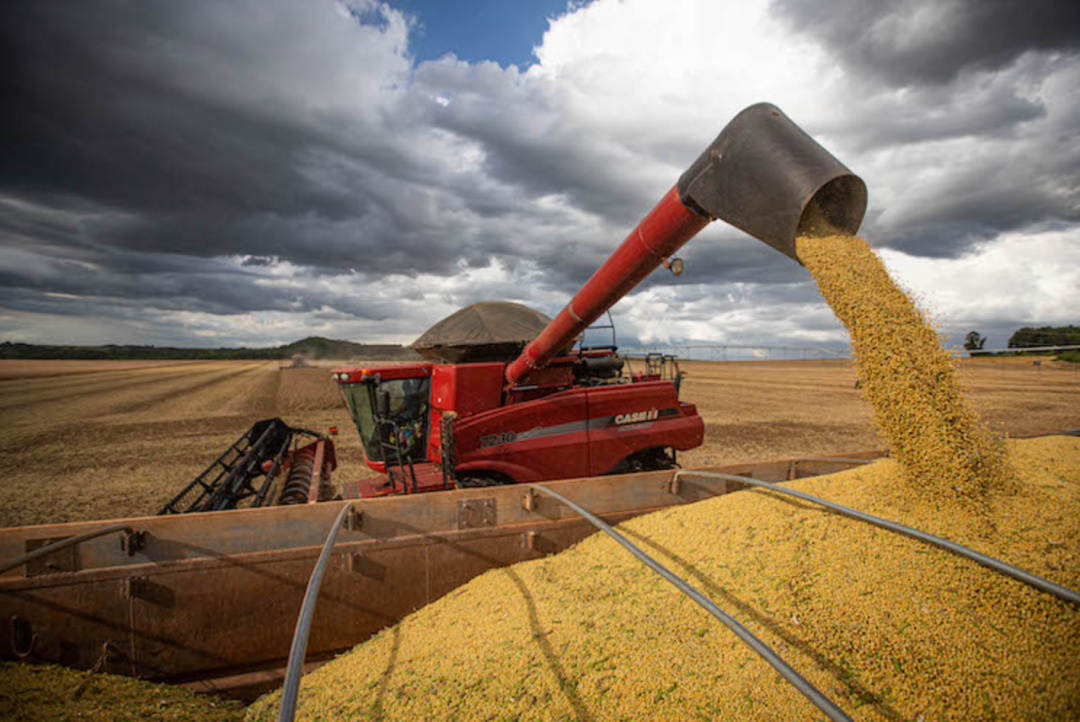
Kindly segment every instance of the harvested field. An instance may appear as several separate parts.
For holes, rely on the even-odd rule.
[[[734,464],[759,460],[828,455],[849,451],[886,448],[886,443],[876,433],[871,409],[855,385],[857,377],[851,361],[812,361],[682,362],[680,366],[690,374],[684,381],[682,398],[696,404],[707,425],[704,446],[679,456],[686,467]],[[1053,433],[1062,429],[1080,428],[1080,365],[1045,360],[1036,368],[1030,358],[978,358],[959,360],[958,375],[967,400],[995,434],[1017,436]]]
[[[353,479],[368,472],[360,459],[358,436],[340,402],[326,367],[277,371],[277,362],[211,361],[154,362],[49,361],[0,361],[0,415],[5,433],[0,441],[0,466],[5,472],[0,525],[7,526],[152,514],[256,420],[277,415],[296,426],[319,430],[336,425],[340,430],[337,480]],[[685,466],[696,466],[836,453],[883,447],[849,361],[763,361],[759,362],[687,362],[682,398],[696,403],[707,424],[705,446],[680,457]],[[987,359],[963,360],[959,376],[970,402],[995,431],[1017,435],[1043,433],[1080,426],[1080,365],[1048,362],[1036,368],[1030,359]]]
[[[743,491],[629,520],[618,529],[724,607],[856,720],[1076,719],[1080,712],[1080,621],[1074,606],[950,553],[769,492]],[[726,629],[636,561],[607,536],[596,534],[565,553],[488,572],[302,679],[298,719],[415,720],[640,720],[819,720],[822,715]],[[892,459],[838,474],[792,482],[791,487],[945,536],[1073,588],[1080,586],[1080,438],[1051,437],[1008,442],[1012,465],[1020,471],[1016,489],[987,497],[995,525],[992,533],[956,523],[953,512],[916,493],[899,496],[900,466]],[[276,692],[249,708],[249,721],[274,720]]]
[[[279,415],[297,426],[321,431],[336,423],[340,427],[342,473],[349,477],[360,473],[362,464],[347,449],[359,449],[357,435],[343,411],[326,368],[277,371],[277,362],[207,361],[161,363],[80,361],[48,362],[0,361],[0,411],[6,431],[0,443],[0,456],[5,472],[5,500],[0,509],[0,525],[6,526],[153,514],[190,479],[200,472],[255,421]]]
[[[180,360],[115,361],[109,360],[93,361],[51,360],[1,360],[0,365],[0,381],[11,379],[28,378],[39,378],[51,376],[64,376],[81,373],[92,373],[104,371],[115,371],[120,367],[129,371],[145,368],[175,367],[202,363],[200,361]]]

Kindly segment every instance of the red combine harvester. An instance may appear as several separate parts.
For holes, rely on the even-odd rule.
[[[695,448],[703,442],[704,425],[694,406],[677,399],[681,374],[674,359],[650,359],[641,372],[624,374],[625,361],[617,356],[615,347],[585,348],[556,356],[544,369],[534,369],[525,377],[509,381],[508,372],[513,356],[500,360],[474,361],[475,356],[497,356],[491,344],[423,346],[418,342],[413,348],[442,362],[334,370],[333,374],[362,439],[365,461],[382,476],[345,485],[341,491],[348,497],[366,497],[398,492],[412,493],[457,487],[483,486],[671,468],[677,451]],[[489,313],[514,314],[514,304],[482,304]]]
[[[335,488],[328,483],[334,456],[331,439],[319,436],[303,449],[304,469],[289,465],[294,454],[279,434],[261,445],[262,451],[245,455],[244,438],[231,451],[236,463],[221,458],[161,513],[206,510],[183,502],[185,493],[220,499],[215,508],[233,508],[232,500],[274,504],[273,476],[291,469],[276,504],[363,497],[665,469],[674,466],[677,452],[700,446],[705,426],[693,405],[678,400],[681,373],[673,358],[648,358],[644,370],[628,372],[614,345],[569,351],[581,334],[660,265],[680,274],[683,262],[672,255],[711,221],[722,219],[796,260],[795,238],[803,233],[856,232],[867,207],[863,182],[773,105],[762,103],[748,108],[735,117],[555,318],[541,326],[528,326],[539,314],[515,304],[477,304],[443,321],[413,345],[429,362],[391,366],[334,369],[332,373],[360,435],[367,464],[381,475]],[[486,315],[498,311],[517,335],[496,328],[487,335],[468,328],[456,338],[439,333],[440,326],[460,327],[458,314]],[[254,450],[255,428],[245,436]]]

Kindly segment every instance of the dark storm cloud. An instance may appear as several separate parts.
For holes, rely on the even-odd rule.
[[[889,165],[864,171],[871,186],[871,207],[864,229],[879,243],[916,255],[954,258],[970,251],[975,244],[1005,233],[1080,222],[1080,148],[1060,130],[1080,124],[1080,108],[1063,93],[1064,88],[1045,85],[1052,74],[1065,75],[1080,62],[1080,4],[1049,0],[1022,2],[1014,0],[844,0],[838,2],[774,0],[771,7],[795,31],[818,39],[843,66],[854,89],[852,102],[814,130],[837,140],[838,150],[855,159],[889,158]],[[891,195],[884,206],[877,196],[881,189]],[[927,180],[927,169],[941,169]]]
[[[494,207],[500,212],[521,213],[526,200],[557,194],[570,205],[596,215],[620,229],[629,230],[701,151],[698,138],[672,145],[666,137],[656,143],[645,137],[615,137],[599,132],[565,109],[567,100],[555,82],[526,81],[515,67],[504,70],[493,63],[467,64],[448,58],[424,64],[416,70],[413,89],[416,97],[442,97],[446,105],[430,104],[426,122],[478,144],[484,151],[483,169],[486,175],[500,182],[505,194]],[[658,161],[671,163],[669,182],[657,185],[651,172]],[[468,195],[470,205],[485,203],[482,195]],[[645,158],[653,161],[652,168],[642,168]]]
[[[818,36],[856,72],[865,72],[896,86],[949,83],[964,71],[1001,69],[1028,51],[1076,50],[1080,45],[1080,3],[1053,0],[774,0],[773,7],[789,20],[793,28]]]
[[[0,306],[21,311],[135,317],[140,307],[221,315],[265,311],[306,314],[313,319],[390,319],[442,288],[447,305],[505,297],[557,307],[585,281],[702,148],[680,127],[654,128],[631,117],[609,131],[612,109],[593,106],[570,81],[450,58],[413,66],[401,18],[371,2],[343,14],[332,2],[241,1],[43,2],[0,4]],[[865,226],[877,243],[928,256],[956,256],[1001,232],[1080,222],[1080,150],[1075,143],[1080,104],[1043,82],[1074,60],[1031,51],[1075,51],[1076,12],[1062,4],[1030,3],[1026,14],[1003,2],[818,3],[783,0],[772,5],[794,27],[819,41],[847,68],[834,105],[809,128],[870,181],[872,203]],[[726,284],[756,284],[763,319],[771,302],[788,309],[793,288],[805,296],[806,269],[719,222],[683,250],[688,272],[676,280],[661,270],[641,286],[673,285],[702,306]],[[464,289],[455,276],[495,265],[506,271]],[[684,108],[653,124],[682,126]],[[423,275],[435,290],[394,280]],[[922,148],[957,143],[941,157]],[[939,163],[949,166],[928,177],[919,171]],[[417,324],[423,308],[401,323]]]
[[[0,117],[0,186],[5,194],[49,206],[84,201],[127,215],[128,223],[96,235],[97,242],[149,251],[208,256],[230,254],[273,255],[309,265],[371,265],[387,257],[377,252],[393,239],[395,251],[414,254],[410,267],[445,268],[446,259],[418,231],[415,212],[394,187],[420,172],[410,154],[397,152],[375,112],[348,114],[341,108],[307,109],[302,87],[281,88],[271,75],[283,72],[271,59],[286,52],[267,41],[266,27],[292,16],[333,12],[333,5],[144,2],[135,3],[5,3],[0,10],[0,42],[5,50],[1,86],[5,111]],[[307,85],[343,68],[320,68],[318,53],[303,45],[290,48]],[[319,159],[344,158],[349,172],[344,173],[336,172]],[[377,31],[350,40],[360,46]],[[375,93],[359,101],[378,105]],[[353,230],[342,239],[343,225]],[[387,263],[402,261],[391,253]],[[300,45],[304,36],[289,38]]]
[[[6,3],[0,10],[0,38],[6,58],[0,79],[6,111],[0,118],[0,192],[60,211],[70,205],[91,205],[116,218],[61,235],[42,227],[19,229],[23,238],[72,246],[94,245],[207,258],[231,254],[278,258],[331,273],[359,269],[371,273],[453,273],[460,262],[482,266],[503,253],[513,262],[534,221],[527,207],[535,194],[571,191],[577,205],[612,206],[620,196],[598,179],[577,193],[569,179],[596,176],[563,137],[531,138],[526,128],[513,123],[428,122],[427,113],[439,110],[423,82],[385,108],[386,83],[409,65],[388,47],[368,65],[370,93],[346,83],[350,96],[304,98],[304,88],[326,84],[325,74],[355,75],[353,47],[371,43],[385,23],[340,43],[339,56],[320,57],[293,30],[318,23],[309,16],[332,11],[332,4],[274,3],[33,3]],[[490,183],[479,184],[476,172],[459,173],[424,145],[432,127],[454,130],[485,145]],[[471,76],[472,95],[528,115],[530,108],[494,93],[501,69],[491,64]],[[484,228],[484,221],[515,216],[502,233]],[[274,82],[275,73],[291,73],[296,83]]]

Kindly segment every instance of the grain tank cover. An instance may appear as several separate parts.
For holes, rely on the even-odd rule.
[[[522,304],[507,302],[480,302],[466,307],[441,320],[413,343],[411,347],[425,358],[448,363],[461,363],[487,361],[511,361],[518,356],[524,346],[535,338],[552,321],[549,317]]]

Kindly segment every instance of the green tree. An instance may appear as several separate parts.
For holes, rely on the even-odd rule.
[[[964,346],[965,349],[971,351],[983,349],[987,338],[982,336],[976,331],[972,331],[967,334]]]
[[[1050,346],[1057,346],[1080,345],[1080,327],[1070,325],[1061,327],[1027,327],[1019,329],[1009,340],[1008,348],[1026,348]]]

